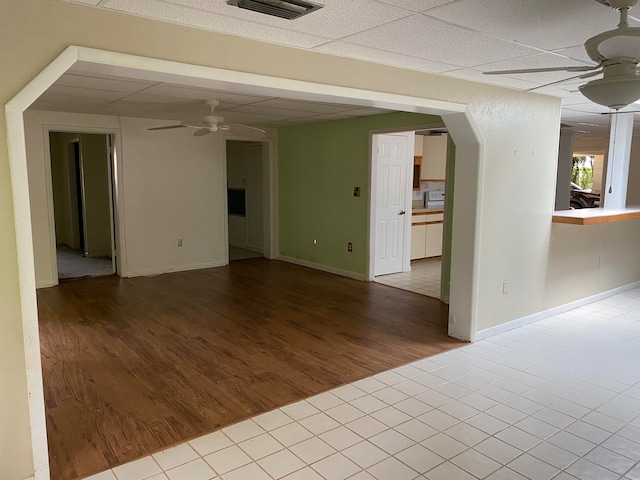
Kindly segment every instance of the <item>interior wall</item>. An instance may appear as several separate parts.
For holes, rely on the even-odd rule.
[[[236,188],[245,189],[246,201],[246,217],[229,216],[229,244],[262,252],[264,248],[264,220],[263,207],[264,203],[262,143],[258,142],[234,141],[228,140],[226,144],[227,174],[228,188]]]
[[[98,130],[117,130],[121,138],[123,152],[120,156],[120,187],[123,212],[121,221],[126,232],[124,248],[127,261],[121,276],[135,276],[221,265],[225,263],[226,248],[224,198],[226,194],[223,161],[224,140],[219,136],[192,137],[190,130],[150,131],[145,129],[161,124],[156,120],[92,116],[46,112],[27,112],[25,117],[36,278],[38,286],[48,286],[57,283],[52,265],[55,260],[50,231],[46,171],[44,125],[54,125],[71,129],[92,128]],[[182,238],[183,247],[178,247],[178,238]],[[104,137],[99,134],[88,137]],[[102,185],[102,173],[98,182]]]
[[[103,134],[81,134],[80,139],[82,162],[85,204],[86,232],[86,252],[89,257],[111,257],[111,216],[110,211],[108,154],[107,137]]]
[[[64,245],[72,249],[80,248],[79,241],[78,222],[73,220],[77,213],[76,204],[72,200],[72,194],[75,190],[74,178],[68,159],[68,141],[72,139],[74,135],[55,132],[50,135],[51,168],[54,208],[56,243]]]
[[[346,271],[364,275],[367,261],[367,200],[369,196],[369,131],[377,129],[433,124],[441,124],[440,117],[405,113],[389,114],[300,126],[280,128],[278,157],[279,175],[279,198],[280,252],[283,256],[320,264]],[[361,187],[361,197],[354,197],[354,187]],[[354,252],[348,252],[347,245],[351,241]]]
[[[456,331],[455,325],[468,325],[470,320],[476,330],[507,322],[564,302],[582,298],[592,290],[580,282],[562,285],[562,296],[552,291],[565,276],[575,274],[575,265],[568,272],[558,266],[567,250],[592,259],[593,247],[584,244],[584,228],[564,229],[561,236],[552,231],[551,216],[553,211],[560,117],[560,100],[539,94],[518,92],[473,82],[358,61],[234,37],[55,0],[5,0],[0,3],[0,18],[11,19],[0,30],[0,42],[11,47],[3,50],[0,62],[3,77],[0,87],[0,103],[5,104],[71,44],[165,60],[373,91],[465,104],[466,112],[444,120],[456,145],[456,185],[454,203],[451,299],[451,315],[458,316],[452,332],[468,336],[466,327]],[[25,239],[27,229],[15,225],[36,224],[43,218],[28,219],[16,204],[20,217],[14,219],[13,197],[20,198],[25,185],[20,167],[10,172],[9,142],[22,142],[21,138],[7,138],[4,116],[0,120],[0,255],[0,304],[4,307],[0,325],[0,429],[10,433],[0,437],[0,479],[20,480],[33,474],[25,346],[22,329],[37,322],[33,292],[20,296],[32,284],[27,269],[17,267],[31,261],[29,250],[16,242],[16,234]],[[339,264],[358,271],[365,229],[353,230],[352,224],[364,225],[360,219],[365,208],[352,201],[353,180],[362,181],[361,159],[338,168],[330,167],[320,172],[319,184],[328,185],[327,177],[333,177],[331,189],[339,192],[339,207],[347,210],[336,224],[323,222],[322,227],[328,231],[344,230],[359,244],[353,256],[347,259],[341,233]],[[626,265],[634,265],[638,257],[636,221],[623,226],[611,224],[598,227],[610,238],[622,234],[617,243],[618,251],[599,256],[600,270],[589,271],[585,282],[604,291],[640,278],[637,268],[633,273]],[[288,250],[311,256],[307,235],[280,228],[281,240]],[[296,176],[304,183],[310,172],[291,169],[281,177],[289,182],[280,192],[291,193]],[[38,257],[50,237],[44,228],[45,236],[33,235],[33,253]],[[473,132],[468,136],[482,139],[481,145],[459,137],[460,128]],[[332,201],[323,208],[315,206],[323,218],[333,219],[324,210],[335,207]],[[39,173],[29,165],[29,182],[40,182]],[[535,202],[522,199],[522,191],[535,192]],[[153,171],[141,174],[150,184],[155,180]],[[509,281],[509,295],[501,295],[503,281]],[[31,195],[32,200],[47,194],[45,188]],[[301,214],[288,205],[280,212]],[[153,186],[149,204],[159,192],[157,186]],[[138,193],[137,204],[144,203],[143,193]],[[39,360],[29,357],[30,367]],[[12,179],[17,179],[12,197]],[[329,250],[326,258],[336,260]],[[33,433],[41,439],[43,431]],[[22,298],[29,302],[23,309]]]

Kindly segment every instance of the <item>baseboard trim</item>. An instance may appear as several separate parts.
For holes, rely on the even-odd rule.
[[[314,269],[337,275],[362,281],[365,281],[365,274],[358,273],[329,266],[292,257],[284,256],[279,256],[278,260]]]
[[[198,264],[179,265],[175,266],[160,268],[156,268],[141,270],[137,270],[132,272],[128,272],[123,276],[129,278],[143,276],[155,276],[170,273],[185,271],[219,267],[227,265],[226,261],[218,261],[214,262],[209,262]]]
[[[496,326],[481,330],[476,332],[473,341],[479,341],[520,327],[534,323],[539,321],[589,304],[635,288],[640,287],[640,280],[629,284],[571,302],[523,317]]]

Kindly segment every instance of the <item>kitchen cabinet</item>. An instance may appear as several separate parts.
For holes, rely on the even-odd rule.
[[[420,174],[421,180],[441,180],[446,178],[446,165],[448,142],[448,134],[443,134],[439,136],[423,136],[422,143]]]
[[[442,210],[438,210],[430,212],[420,212],[412,214],[411,243],[411,260],[441,256],[442,252],[443,218],[444,216]]]

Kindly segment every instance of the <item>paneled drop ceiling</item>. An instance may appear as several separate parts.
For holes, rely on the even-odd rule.
[[[606,134],[609,118],[600,114],[608,110],[590,102],[577,91],[580,80],[544,87],[544,85],[573,75],[563,72],[516,75],[485,76],[482,71],[543,67],[593,65],[582,47],[586,39],[598,33],[615,28],[618,22],[618,13],[595,0],[317,0],[324,8],[295,20],[284,20],[231,6],[224,0],[65,0],[75,3],[288,46],[523,90],[541,87],[536,91],[563,97],[563,122],[576,126],[576,131],[599,135]],[[267,126],[277,126],[383,113],[384,110],[332,104],[321,104],[276,98],[234,94],[166,84],[104,77],[100,78],[71,72],[63,77],[35,104],[33,108],[124,115],[156,118],[193,120],[207,112],[201,100],[214,97],[223,101],[220,110],[227,121]],[[640,6],[631,16],[632,26],[640,26]]]

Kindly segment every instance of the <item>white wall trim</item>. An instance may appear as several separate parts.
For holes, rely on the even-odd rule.
[[[139,270],[128,272],[124,276],[127,278],[132,278],[144,276],[155,276],[172,273],[193,270],[205,269],[210,268],[226,266],[228,264],[224,261],[216,261],[214,262],[210,262],[180,265],[167,268],[162,267]]]
[[[38,322],[32,229],[31,219],[24,123],[24,112],[44,91],[70,68],[78,60],[78,47],[69,47],[32,80],[12,99],[5,106],[5,112],[14,215],[18,269],[28,395],[34,475],[34,480],[48,480],[50,476],[42,371]]]
[[[589,304],[599,301],[635,288],[640,287],[640,281],[632,283],[603,292],[571,302],[523,317],[476,332],[474,341],[478,341],[524,326],[546,319]]]
[[[279,256],[278,260],[314,269],[357,280],[363,281],[367,280],[366,279],[365,275],[359,273],[341,269],[296,258],[292,257],[284,256]]]

